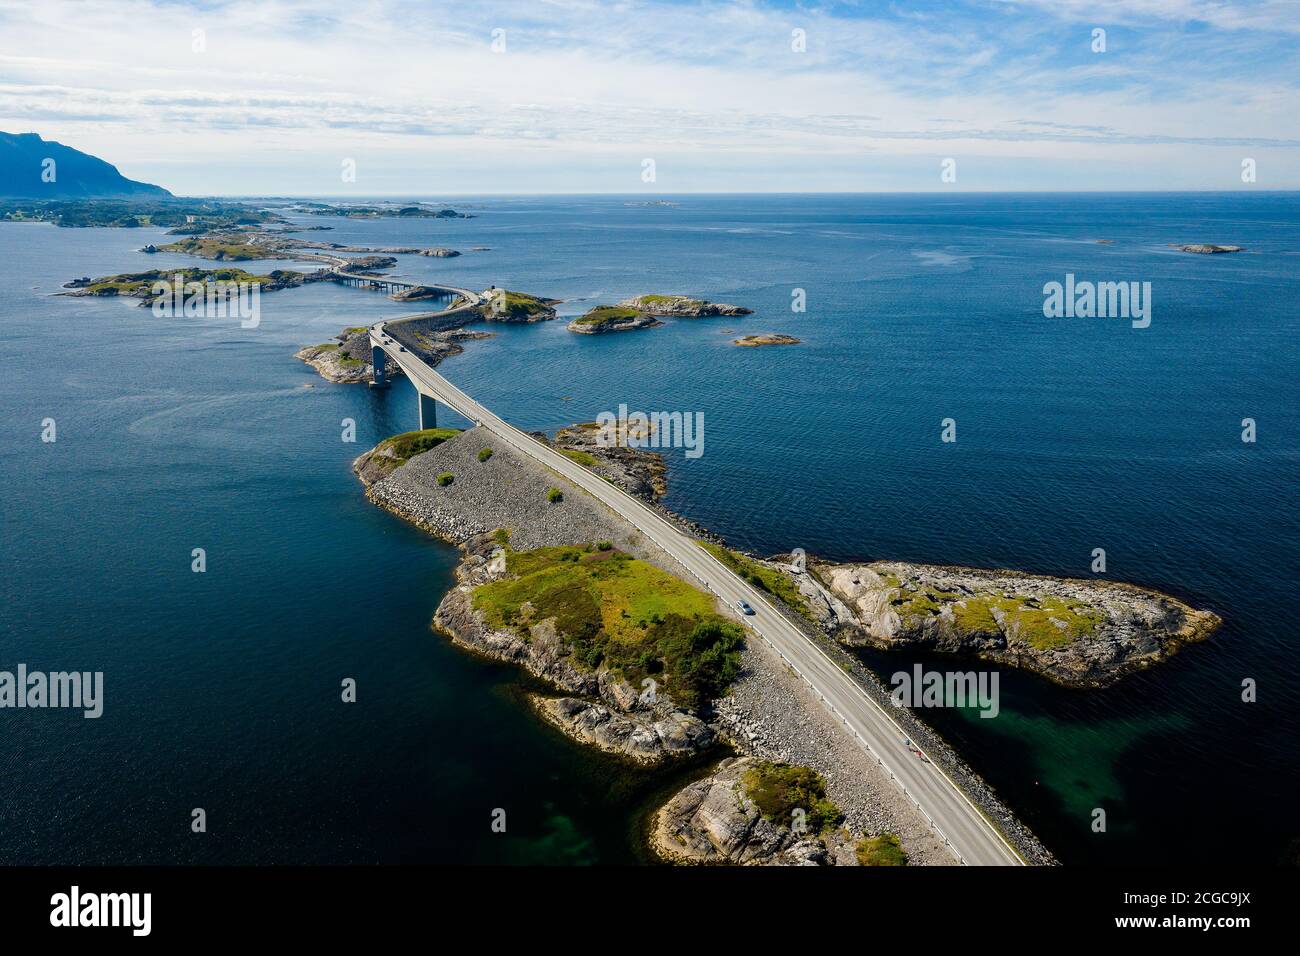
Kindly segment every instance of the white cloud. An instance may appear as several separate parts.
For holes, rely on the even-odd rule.
[[[1146,176],[1180,163],[1212,187],[1240,149],[1274,150],[1267,168],[1300,183],[1295,78],[1273,51],[1251,63],[1255,28],[1277,16],[1276,3],[1253,4],[1230,15],[1197,0],[1139,0],[1136,17],[1174,22],[1191,15],[1226,31],[1222,63],[1159,28],[1122,55],[1061,61],[1078,31],[1061,33],[1060,20],[1084,15],[1084,4],[991,3],[975,11],[956,4],[950,18],[843,19],[816,10],[774,11],[752,2],[701,5],[567,2],[478,4],[239,0],[197,8],[173,3],[0,2],[0,129],[38,131],[105,156],[134,175],[190,191],[286,191],[291,162],[331,171],[342,158],[364,150],[390,190],[421,188],[403,172],[423,168],[470,169],[465,190],[490,188],[487,173],[515,182],[619,183],[640,156],[676,156],[678,189],[704,188],[710,167],[740,162],[752,171],[749,188],[797,189],[853,182],[853,174],[819,175],[883,154],[928,170],[936,154],[1036,163],[1059,170],[1057,188],[1088,188],[1086,157],[1147,165]],[[494,55],[489,45],[494,27],[506,30],[507,53]],[[807,30],[808,52],[791,52],[790,30]],[[1195,72],[1171,71],[1178,58],[1195,56],[1204,66]],[[206,30],[206,51],[190,49],[195,29]]]

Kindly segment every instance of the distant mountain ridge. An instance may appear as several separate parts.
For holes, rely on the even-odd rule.
[[[129,179],[121,175],[115,166],[101,159],[54,141],[46,141],[37,133],[10,134],[0,131],[0,196],[41,198],[146,197],[164,198],[173,196],[169,191],[158,186]],[[52,175],[44,173],[47,168],[52,170]]]

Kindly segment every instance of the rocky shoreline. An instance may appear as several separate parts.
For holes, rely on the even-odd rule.
[[[559,634],[545,622],[531,627],[529,639],[486,627],[473,606],[473,590],[505,572],[499,527],[508,534],[511,547],[523,549],[603,539],[680,577],[684,572],[599,503],[567,485],[561,506],[547,505],[544,490],[563,480],[499,444],[485,430],[473,429],[415,458],[367,487],[367,496],[375,503],[466,551],[456,585],[439,606],[434,625],[461,647],[493,659],[515,663],[555,687],[561,696],[541,695],[532,699],[540,717],[574,740],[643,767],[697,753],[725,741],[740,755],[810,767],[826,778],[828,795],[844,810],[844,827],[869,837],[895,833],[913,864],[949,865],[955,862],[949,850],[871,757],[846,736],[814,696],[762,641],[749,640],[741,654],[741,673],[728,692],[696,714],[661,698],[649,709],[630,685],[575,666]],[[996,808],[992,816],[1030,862],[1051,863],[1053,858],[956,756],[943,764],[982,805]],[[622,468],[624,487],[647,496],[647,471],[631,469],[616,457],[596,464],[612,481]],[[829,851],[803,846],[793,857],[783,852],[795,843],[788,842],[760,862],[832,862]],[[584,429],[576,425],[567,437],[576,450],[586,450]],[[875,680],[858,664],[844,664],[860,682]],[[439,487],[436,475],[455,474],[455,482]],[[917,733],[933,753],[941,744]],[[493,452],[485,463],[478,456],[489,446]],[[671,848],[659,846],[656,851],[672,859]],[[671,516],[685,528],[693,526],[678,516]]]

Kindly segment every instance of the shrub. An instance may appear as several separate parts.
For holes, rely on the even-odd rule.
[[[746,773],[743,782],[746,793],[754,802],[765,819],[789,827],[793,822],[795,809],[803,809],[808,830],[816,835],[837,825],[844,817],[836,805],[825,796],[825,779],[808,767],[766,761]]]
[[[436,479],[439,486],[449,486],[454,480],[454,475],[449,472],[443,472],[438,475]]]
[[[485,462],[491,458],[493,454],[493,450],[491,448],[485,447],[478,452],[478,460],[481,462]]]
[[[563,500],[563,494],[561,490],[555,487],[550,487],[546,494],[548,502],[553,503],[557,503]]]
[[[610,551],[613,547],[612,542],[608,541],[602,541],[598,542],[596,546],[599,551]]]
[[[865,838],[856,845],[856,854],[859,864],[863,866],[903,866],[908,864],[907,854],[903,851],[898,837],[890,832],[874,837]]]

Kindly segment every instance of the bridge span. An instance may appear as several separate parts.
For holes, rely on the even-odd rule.
[[[386,357],[398,365],[419,393],[421,428],[434,426],[436,402],[440,401],[520,453],[530,457],[613,510],[668,555],[731,610],[746,601],[755,613],[736,617],[770,647],[812,688],[829,712],[908,797],[959,863],[974,865],[1023,865],[1023,859],[950,777],[929,758],[921,759],[903,745],[908,735],[878,703],[824,651],[771,604],[765,595],[726,566],[653,508],[497,416],[437,373],[433,368],[394,339],[387,329],[407,319],[376,322],[370,329],[377,383],[384,380]],[[435,315],[447,315],[478,305],[483,296],[457,289],[467,300]]]

